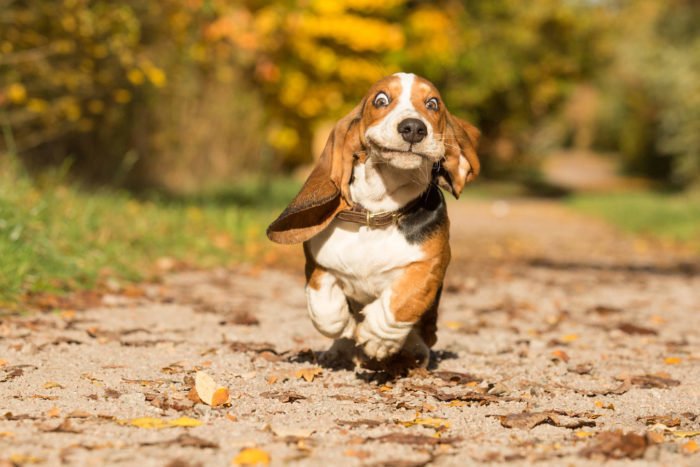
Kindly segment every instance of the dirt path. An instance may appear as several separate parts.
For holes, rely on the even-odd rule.
[[[301,267],[279,270],[244,267],[229,271],[186,272],[170,275],[162,282],[102,297],[101,304],[85,310],[5,319],[0,323],[0,466],[33,463],[84,465],[118,464],[151,466],[228,465],[243,451],[259,459],[269,454],[272,465],[480,465],[487,462],[536,461],[551,465],[598,465],[602,459],[620,458],[619,463],[698,465],[700,437],[700,279],[695,258],[680,250],[627,236],[549,203],[525,201],[513,203],[460,202],[450,206],[454,255],[442,301],[434,370],[393,381],[368,372],[322,369],[320,373],[300,370],[317,368],[316,358],[331,342],[315,331],[306,315]],[[206,372],[231,390],[231,406],[214,408],[186,399],[196,370]],[[287,263],[298,263],[298,248],[283,250]],[[145,423],[160,423],[162,428],[143,428]],[[616,429],[633,435],[608,434]]]

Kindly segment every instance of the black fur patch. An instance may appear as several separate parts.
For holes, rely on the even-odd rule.
[[[398,229],[405,237],[410,244],[416,244],[421,243],[432,236],[435,231],[444,226],[447,221],[447,214],[445,201],[441,191],[437,186],[431,184],[421,198],[420,202],[408,213],[403,215],[398,222]]]

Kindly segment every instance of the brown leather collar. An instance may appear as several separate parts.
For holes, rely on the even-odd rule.
[[[416,207],[424,196],[424,193],[419,196],[401,208],[395,211],[388,211],[372,213],[359,205],[355,205],[352,209],[341,210],[336,214],[336,218],[347,221],[365,225],[371,228],[380,227],[392,224],[397,225],[400,218]]]

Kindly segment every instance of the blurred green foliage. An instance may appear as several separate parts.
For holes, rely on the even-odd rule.
[[[531,0],[416,1],[412,0],[181,0],[0,0],[0,117],[13,132],[20,155],[34,167],[70,159],[74,170],[101,182],[156,184],[178,191],[280,168],[290,169],[311,160],[315,135],[353,106],[375,79],[400,70],[416,72],[432,80],[443,92],[451,111],[476,123],[484,132],[483,157],[487,176],[507,175],[515,167],[534,165],[547,152],[564,145],[588,145],[621,153],[629,170],[683,186],[700,179],[700,102],[698,3],[692,0]]]

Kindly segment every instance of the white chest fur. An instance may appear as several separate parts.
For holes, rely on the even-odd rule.
[[[336,219],[322,232],[308,242],[309,249],[316,262],[335,276],[340,282],[345,294],[362,303],[367,303],[377,298],[401,272],[401,268],[409,264],[423,259],[424,254],[418,244],[414,245],[408,243],[395,225],[378,228],[373,228]]]

